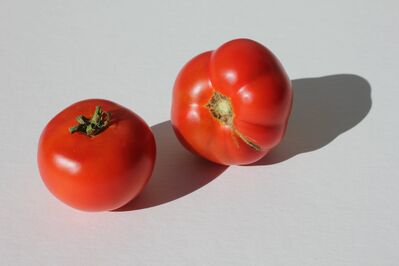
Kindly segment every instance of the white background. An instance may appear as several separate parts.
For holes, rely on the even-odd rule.
[[[0,265],[318,265],[399,265],[399,246],[398,101],[399,22],[397,1],[184,1],[10,1],[0,0],[0,17]],[[294,84],[294,108],[287,135],[282,144],[266,158],[252,166],[219,167],[202,160],[186,152],[175,139],[168,122],[173,82],[183,64],[198,53],[216,48],[224,42],[237,37],[248,37],[265,44],[280,58]],[[75,101],[93,97],[110,99],[132,109],[153,126],[159,150],[157,165],[151,182],[138,200],[120,212],[87,213],[74,210],[55,199],[42,184],[36,165],[36,152],[39,135],[48,120],[61,110]]]

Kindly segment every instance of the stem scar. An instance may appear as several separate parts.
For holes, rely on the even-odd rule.
[[[261,151],[261,147],[252,141],[235,128],[234,123],[234,114],[230,98],[216,91],[213,91],[212,97],[211,97],[206,105],[205,105],[215,119],[217,120],[223,125],[229,126],[232,130],[234,134],[242,140],[253,149],[257,151]]]

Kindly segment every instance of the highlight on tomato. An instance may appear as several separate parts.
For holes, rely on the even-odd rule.
[[[172,100],[171,121],[175,132],[180,141],[191,151],[213,162],[226,165],[239,165],[252,163],[263,157],[280,142],[285,132],[292,104],[292,92],[290,80],[276,56],[264,46],[257,42],[247,39],[238,39],[227,42],[213,51],[207,51],[193,58],[183,67],[178,75],[174,85]]]
[[[90,99],[75,103],[58,113],[45,127],[40,137],[37,157],[40,174],[46,186],[58,199],[74,208],[86,211],[103,211],[116,209],[124,205],[137,196],[143,189],[150,177],[154,166],[156,150],[154,137],[148,125],[136,114],[123,106],[107,100],[95,99]]]

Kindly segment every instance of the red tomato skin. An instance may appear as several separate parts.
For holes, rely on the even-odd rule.
[[[237,39],[225,43],[216,50],[203,53],[190,60],[182,69],[178,75],[174,85],[172,100],[171,120],[178,139],[191,151],[213,162],[226,165],[243,165],[252,163],[263,157],[280,142],[285,132],[292,104],[292,92],[291,83],[284,69],[276,57],[264,46],[252,40],[246,39]],[[215,90],[230,99],[234,115],[234,128],[252,142],[259,146],[259,150],[252,148],[239,137],[230,126],[224,125],[214,117],[206,106]]]
[[[86,211],[104,211],[116,209],[126,204],[140,193],[150,178],[154,166],[156,151],[154,136],[146,123],[136,114],[124,107],[108,100],[96,99],[90,99],[73,104],[62,111],[51,120],[44,129],[40,137],[37,156],[40,175],[46,186],[59,200],[74,208]],[[80,133],[71,134],[67,129],[77,123],[75,118],[80,115],[91,117],[96,106],[101,106],[104,111],[111,113],[110,125],[97,135],[92,138]]]

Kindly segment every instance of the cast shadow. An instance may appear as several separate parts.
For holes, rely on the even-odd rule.
[[[293,90],[294,94],[293,107],[289,121],[287,130],[282,142],[263,158],[259,161],[250,165],[268,165],[278,163],[286,160],[296,155],[316,150],[325,146],[341,134],[357,125],[362,119],[366,117],[372,106],[371,93],[371,87],[367,80],[359,76],[350,74],[340,74],[314,78],[308,78],[293,80]]]
[[[148,184],[140,195],[124,206],[114,211],[129,211],[147,208],[163,204],[179,198],[191,193],[212,181],[224,171],[227,167],[210,162],[195,155],[186,150],[177,139],[174,132],[170,121],[166,121],[151,127],[156,140],[157,150],[157,156],[153,174]]]
[[[293,80],[294,102],[286,134],[282,142],[261,160],[251,165],[269,165],[284,161],[296,155],[316,150],[325,146],[341,134],[357,125],[368,113],[372,107],[371,88],[367,80],[357,75],[345,74],[340,74],[316,78],[309,78]],[[173,131],[170,121],[166,121],[151,127],[155,137],[157,146],[157,157],[152,177],[143,192],[136,198],[124,206],[114,211],[128,211],[148,208],[169,202],[191,193],[209,183],[222,173],[227,167],[210,162],[188,152],[178,141]]]

